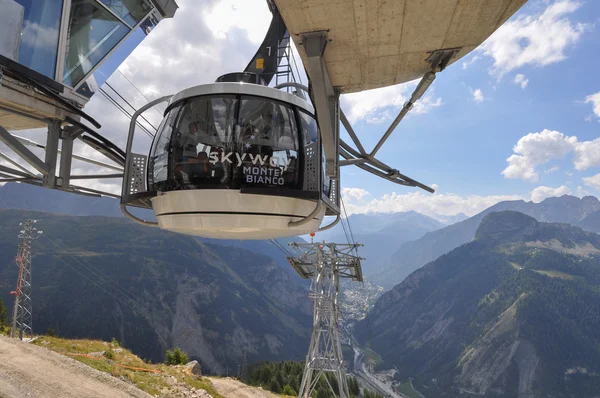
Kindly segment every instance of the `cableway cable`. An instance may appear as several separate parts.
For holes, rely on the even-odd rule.
[[[138,110],[127,100],[115,89],[106,80],[105,85],[108,87],[118,96],[132,109],[133,109],[134,113]],[[157,132],[157,128],[149,121],[142,115],[139,116],[144,120]]]
[[[68,256],[83,267],[108,286],[110,286],[119,294],[126,299],[133,302],[137,307],[147,314],[150,314],[156,318],[169,323],[169,320],[160,315],[156,314],[145,306],[144,300],[135,294],[119,285],[119,283],[101,271],[86,260],[78,256],[76,257],[67,251],[67,247],[56,242],[56,240],[49,237],[50,234],[45,230],[43,236],[50,242],[59,249],[59,253]],[[107,290],[100,286],[99,286],[105,291]],[[98,286],[98,284],[94,282],[94,284]],[[61,261],[65,262],[58,257]],[[78,270],[77,272],[81,274]]]
[[[132,115],[108,93],[102,88],[99,88],[98,92],[99,92],[114,106],[121,112],[129,119],[131,119]],[[154,138],[154,134],[153,134],[144,126],[139,122],[136,122],[136,125],[141,128],[143,132],[147,134],[150,138]]]
[[[129,78],[118,69],[117,68],[117,72],[138,92],[148,103],[151,102],[138,88],[138,87],[133,84]],[[160,118],[164,117],[164,115],[154,107],[152,108],[162,117]]]
[[[150,312],[144,308],[139,306],[139,304],[135,305],[139,308],[135,308],[127,302],[115,295],[93,280],[76,268],[69,264],[62,258],[54,254],[45,246],[36,240],[35,243],[45,250],[47,254],[52,254],[55,258],[87,280],[92,284],[103,291],[110,296],[135,312],[140,312],[148,316],[148,315],[152,316],[156,318],[160,321],[165,321],[166,319],[154,313]]]

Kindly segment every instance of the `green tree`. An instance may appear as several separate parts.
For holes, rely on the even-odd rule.
[[[283,393],[284,395],[295,396],[297,395],[297,393],[290,385],[286,385],[283,390]]]
[[[0,300],[0,329],[8,325],[8,313],[7,309],[4,304],[2,300]]]
[[[189,359],[188,355],[183,352],[179,347],[175,347],[174,351],[167,350],[166,353],[166,358],[165,363],[168,365],[183,365],[188,363]]]
[[[277,393],[281,393],[282,391],[281,386],[277,380],[276,378],[273,378],[270,383],[269,388],[270,391]]]

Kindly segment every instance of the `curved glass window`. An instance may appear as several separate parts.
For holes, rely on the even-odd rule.
[[[165,184],[169,178],[169,155],[171,152],[171,140],[174,122],[181,107],[177,106],[170,110],[159,126],[151,148],[148,164],[148,185],[151,190],[166,188]]]
[[[178,108],[170,110],[160,127],[151,150],[148,167],[150,189],[164,191],[183,189],[241,189],[262,188],[307,189],[299,157],[306,157],[306,153],[300,153],[300,134],[297,116],[294,107],[282,102],[250,96],[215,95],[198,97],[183,101]],[[304,114],[302,127],[303,141],[308,142],[307,134],[311,136],[309,145],[316,149],[318,133],[314,119],[309,114]],[[306,133],[304,123],[311,123],[310,133]],[[318,159],[315,152],[314,160]]]
[[[239,118],[239,133],[237,139],[236,152],[241,156],[241,186],[284,186],[290,188],[297,188],[299,163],[298,156],[298,137],[297,124],[293,108],[282,103],[251,97],[242,97]]]

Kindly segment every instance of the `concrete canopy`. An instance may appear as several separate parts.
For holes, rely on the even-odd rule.
[[[333,85],[340,88],[342,93],[355,92],[398,84],[420,78],[431,68],[426,60],[434,50],[461,48],[450,64],[469,53],[484,41],[520,8],[528,0],[274,0],[306,66],[306,58],[299,34],[316,31],[327,30],[330,41],[323,57]]]

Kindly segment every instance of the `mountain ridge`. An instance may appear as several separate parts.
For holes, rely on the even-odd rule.
[[[556,198],[549,198],[539,203],[527,202],[520,200],[500,202],[464,221],[425,234],[419,239],[402,244],[392,256],[391,262],[379,273],[371,277],[372,281],[388,289],[399,283],[412,272],[425,264],[454,249],[472,240],[481,221],[489,213],[508,210],[520,212],[531,216],[540,221],[546,221],[568,223],[572,225],[577,225],[588,217],[600,211],[600,201],[592,196],[587,196],[581,199],[567,195]],[[585,226],[594,233],[594,231],[587,221]]]

